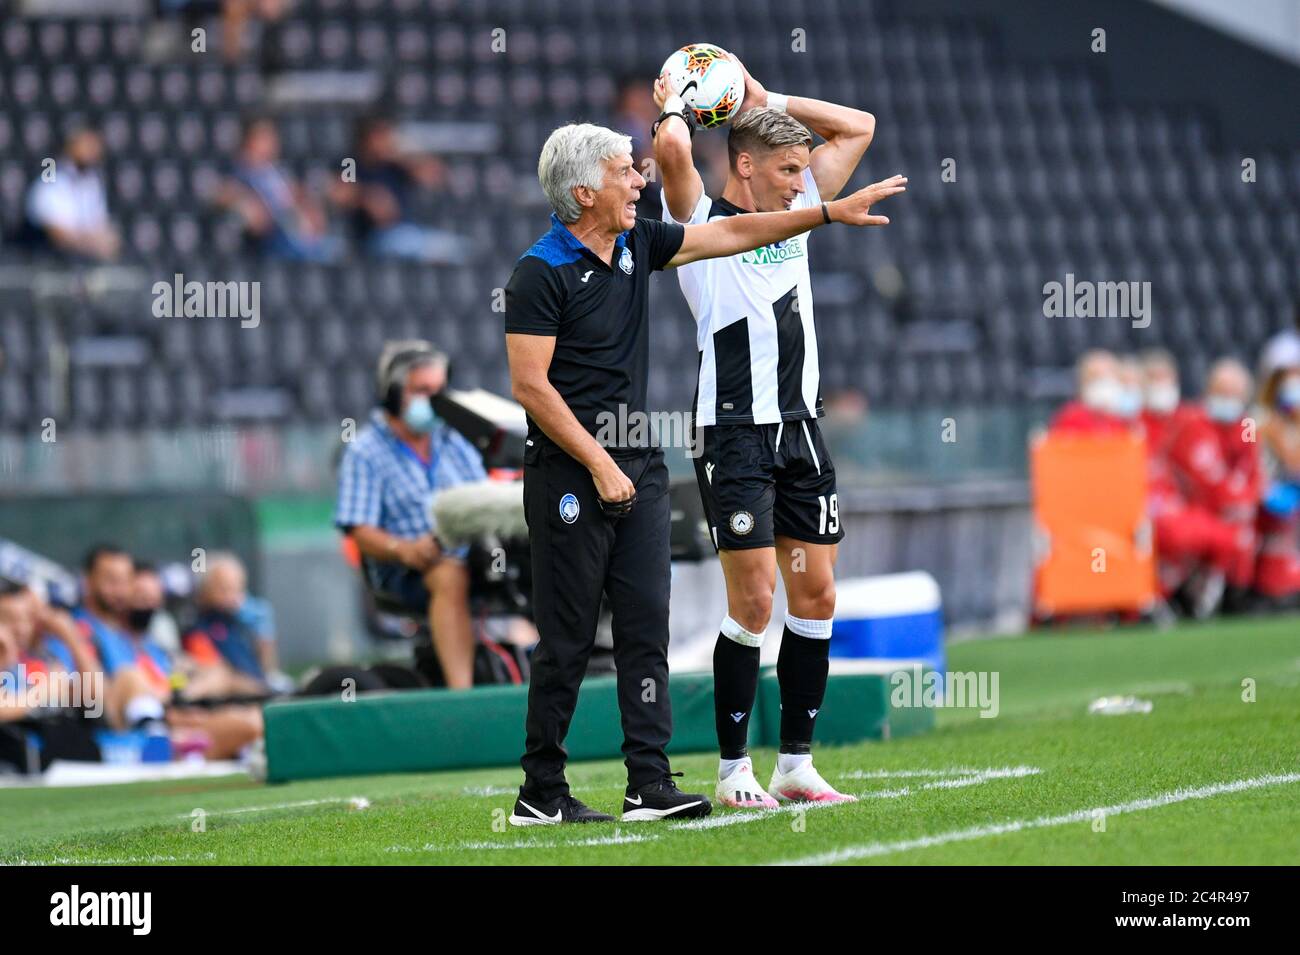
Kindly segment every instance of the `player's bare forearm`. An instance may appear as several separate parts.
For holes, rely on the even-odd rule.
[[[837,141],[852,140],[860,147],[859,155],[867,148],[874,134],[876,120],[874,115],[865,111],[816,99],[790,95],[787,101],[787,112],[829,143]]]
[[[522,334],[506,334],[512,394],[542,431],[558,446],[589,470],[596,471],[613,462],[608,453],[578,421],[563,398],[550,382],[547,373],[554,346],[553,337]]]
[[[706,224],[686,226],[682,247],[666,267],[677,267],[697,260],[727,256],[754,249],[793,237],[825,223],[824,208],[820,207],[779,212],[751,213],[719,219]],[[856,226],[888,225],[888,217],[871,214],[870,209],[875,203],[905,191],[908,180],[900,175],[871,185],[843,198],[823,203],[830,220]]]
[[[681,223],[689,220],[704,191],[703,182],[693,162],[691,132],[684,117],[668,115],[659,124],[653,142],[656,163],[659,169],[664,201],[672,217]],[[673,113],[686,109],[680,97],[669,93],[664,77],[655,80],[653,95],[656,104],[662,112]]]
[[[827,141],[811,152],[810,163],[819,191],[825,199],[838,195],[848,181],[874,137],[875,118],[871,113],[815,99],[791,96],[787,104],[788,113]]]
[[[872,114],[853,108],[805,97],[789,96],[785,98],[785,109],[790,115],[827,141],[812,151],[810,163],[820,193],[824,199],[834,198],[842,190],[874,136],[875,118]],[[741,107],[741,113],[753,108],[771,106],[772,94],[750,74],[738,58],[729,54],[742,70],[745,78],[745,97]]]
[[[690,133],[683,119],[669,117],[660,126],[654,141],[654,155],[660,176],[664,200],[673,218],[681,223],[689,220],[703,192],[703,182],[693,162],[692,147]]]

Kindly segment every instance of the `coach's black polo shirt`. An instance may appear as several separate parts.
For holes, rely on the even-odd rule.
[[[556,342],[548,377],[580,423],[594,436],[600,428],[598,414],[605,411],[620,420],[620,404],[628,415],[646,412],[648,367],[648,292],[650,272],[662,269],[677,253],[684,239],[684,226],[639,217],[633,229],[619,235],[613,250],[613,268],[584,246],[553,213],[551,229],[518,260],[506,290],[505,332],[555,336]],[[529,438],[536,441],[544,435],[529,415]]]

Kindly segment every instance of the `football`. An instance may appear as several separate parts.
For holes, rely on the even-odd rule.
[[[745,88],[744,73],[738,64],[720,47],[706,43],[695,43],[677,50],[667,59],[661,71],[671,92],[678,94],[693,112],[699,126],[703,128],[716,128],[724,125],[732,119],[743,101]]]

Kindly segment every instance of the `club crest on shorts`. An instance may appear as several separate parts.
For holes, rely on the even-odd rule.
[[[577,497],[572,493],[565,493],[559,503],[559,512],[562,519],[567,524],[574,524],[578,518],[580,511],[580,507]]]
[[[619,262],[620,268],[627,274],[632,274],[634,267],[634,262],[630,250],[624,246]]]
[[[731,516],[729,523],[730,528],[733,533],[740,536],[748,535],[753,530],[754,524],[754,517],[749,511],[738,511]]]

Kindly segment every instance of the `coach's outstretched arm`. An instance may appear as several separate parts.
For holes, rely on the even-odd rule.
[[[868,186],[844,198],[822,203],[820,207],[779,212],[763,212],[723,218],[705,224],[685,226],[685,235],[679,251],[667,264],[666,268],[674,268],[697,260],[728,256],[748,251],[790,238],[829,222],[838,222],[858,226],[876,226],[889,224],[888,217],[870,214],[870,209],[876,202],[905,191],[908,180],[899,174],[888,179]]]
[[[739,112],[743,113],[751,108],[774,106],[782,109],[826,141],[811,151],[810,164],[820,195],[827,199],[837,196],[856,168],[874,136],[876,121],[873,114],[850,107],[810,98],[769,93],[750,73],[735,54],[730,57],[745,74],[745,96]]]

